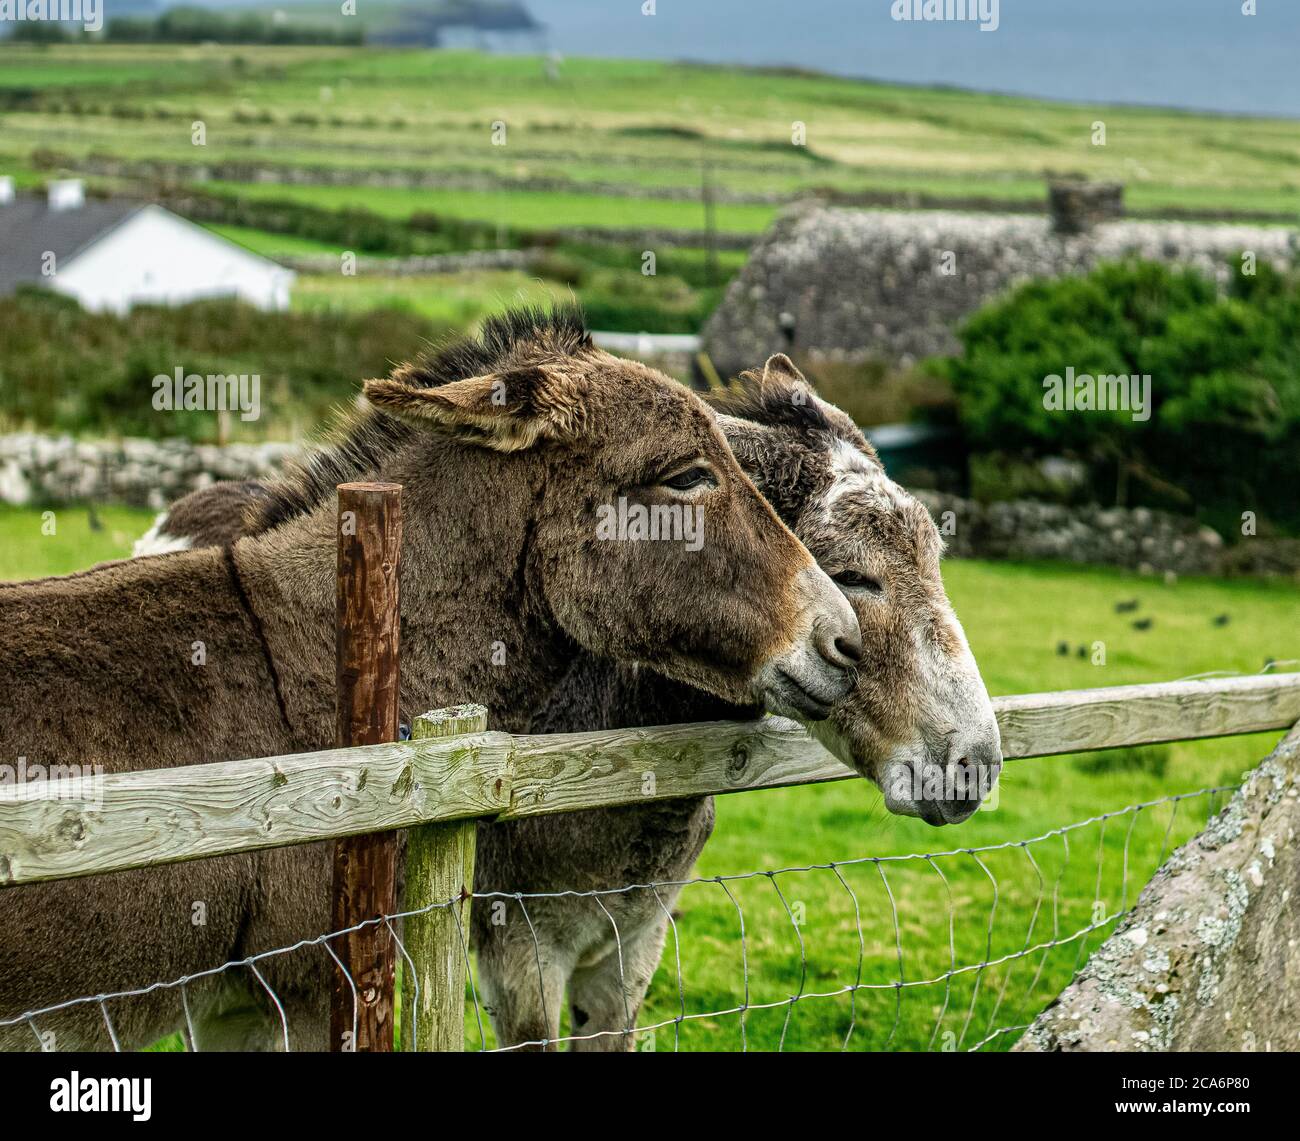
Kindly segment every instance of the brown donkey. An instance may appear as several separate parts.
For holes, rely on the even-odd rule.
[[[856,621],[846,601],[740,470],[702,401],[662,375],[595,350],[578,317],[564,311],[544,319],[528,312],[490,323],[480,340],[365,386],[372,405],[344,440],[264,501],[257,532],[232,546],[104,565],[81,574],[0,588],[0,674],[6,678],[0,721],[0,753],[33,763],[96,764],[115,772],[307,750],[328,746],[333,717],[335,482],[381,476],[404,484],[402,704],[411,710],[480,700],[501,729],[521,730],[580,650],[618,661],[643,661],[661,673],[735,701],[770,700],[816,716],[845,694],[860,647]],[[0,891],[0,1023],[0,1045],[33,1048],[33,1026],[13,1018],[81,996],[140,988],[325,933],[329,928],[329,848],[315,845]],[[194,982],[184,991],[201,1048],[267,1048],[279,1041],[279,1023],[258,981],[242,970]],[[320,948],[264,960],[259,969],[282,1003],[295,1048],[324,1048],[330,960]],[[700,509],[705,541],[607,542],[597,536],[600,513],[624,495],[659,508]],[[180,992],[161,990],[106,1006],[123,1046],[142,1046],[183,1024]],[[104,1015],[96,1004],[81,1002],[34,1019],[61,1049],[108,1046]]]
[[[817,398],[787,357],[778,354],[760,372],[743,374],[734,390],[713,400],[723,412],[718,423],[745,471],[851,600],[865,638],[865,657],[853,689],[824,723],[812,727],[842,759],[885,790],[888,809],[937,824],[961,821],[976,809],[1001,769],[1000,743],[991,704],[939,576],[940,537],[923,505],[887,478],[873,450],[848,416]],[[554,1042],[564,995],[570,998],[575,1049],[622,1049],[659,959],[675,890],[614,892],[595,899],[544,893],[617,889],[626,885],[687,879],[713,825],[712,799],[704,798],[479,826],[475,903],[472,920],[482,990],[501,1044]],[[738,706],[644,670],[582,654],[533,718],[533,732],[562,732],[754,717],[757,706]],[[214,487],[182,499],[155,525],[150,537],[168,546],[231,543],[244,530],[244,506],[265,491],[255,484]],[[515,893],[543,893],[520,904],[507,897]]]

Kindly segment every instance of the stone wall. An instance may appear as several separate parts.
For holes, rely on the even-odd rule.
[[[455,273],[485,270],[530,270],[541,254],[537,251],[501,249],[449,254],[400,257],[378,257],[356,256],[355,270],[358,275],[396,277]],[[341,254],[322,254],[284,255],[276,257],[277,264],[308,274],[339,274],[341,270]]]
[[[851,210],[802,204],[783,212],[757,245],[703,332],[704,347],[723,376],[739,370],[777,348],[847,360],[879,359],[902,366],[928,355],[953,353],[960,347],[953,332],[960,319],[1026,279],[1083,273],[1098,263],[1130,255],[1193,267],[1226,282],[1230,261],[1249,249],[1262,262],[1285,268],[1297,257],[1294,231],[1260,226],[1118,221],[1104,222],[1079,235],[1056,234],[1049,218],[932,211],[900,212]]]
[[[1061,995],[1036,1019],[1013,1049],[1024,1051],[1300,1051],[1300,773],[1300,730],[1297,726],[1255,771],[1204,831],[1175,852],[1142,891],[1134,907]]]
[[[1225,547],[1218,533],[1188,518],[1140,508],[1104,508],[1093,505],[1065,506],[1031,500],[1018,500],[985,504],[937,492],[919,490],[914,493],[928,506],[946,540],[948,556],[1020,560],[1050,560],[1121,567],[1146,573],[1212,574],[1221,572]]]
[[[1029,499],[985,504],[935,491],[916,490],[943,532],[950,557],[1055,561],[1114,566],[1146,573],[1281,576],[1300,580],[1300,540],[1253,538],[1227,548],[1218,534],[1188,518],[1147,510],[1058,505]],[[284,443],[201,445],[182,440],[90,441],[25,433],[0,437],[0,501],[20,505],[55,505],[80,502],[121,503],[159,510],[182,495],[217,481],[274,476],[299,447]]]
[[[50,437],[33,434],[0,436],[0,501],[16,504],[56,504],[81,501],[114,502],[159,510],[182,495],[220,480],[268,477],[276,473],[287,457],[298,450],[294,445],[275,443],[224,446],[198,445],[182,440],[158,441],[136,439],[108,442],[79,441],[69,437]]]
[[[430,170],[407,167],[339,166],[231,161],[203,162],[166,162],[158,160],[127,160],[101,155],[81,157],[44,152],[40,157],[47,168],[73,167],[81,174],[103,177],[140,179],[170,185],[180,185],[218,181],[277,185],[348,186],[407,189],[453,189],[486,193],[503,191],[566,192],[635,199],[651,199],[700,202],[700,185],[655,185],[597,180],[576,180],[557,175],[507,176],[472,170]],[[710,193],[716,202],[778,205],[797,199],[801,192],[765,192],[713,186]],[[570,157],[585,164],[591,162],[589,155]],[[549,151],[545,156],[556,163],[564,160]]]

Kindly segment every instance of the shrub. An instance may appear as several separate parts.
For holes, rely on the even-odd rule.
[[[1099,267],[1086,276],[1030,283],[976,313],[959,330],[965,354],[932,365],[952,383],[962,422],[974,448],[1029,457],[1065,454],[1080,457],[1093,467],[1094,485],[1114,492],[1115,500],[1196,513],[1221,529],[1236,531],[1242,511],[1251,510],[1288,529],[1300,527],[1300,508],[1289,471],[1300,440],[1300,282],[1262,267],[1255,278],[1237,275],[1225,296],[1200,273],[1132,260]],[[1138,421],[1126,410],[1069,413],[1046,406],[1044,381],[1073,367],[1078,375],[1150,374],[1151,418]]]
[[[522,235],[508,230],[499,235],[496,227],[487,223],[451,218],[426,212],[416,212],[406,219],[390,218],[358,206],[335,210],[291,199],[265,199],[207,192],[190,187],[178,192],[159,185],[152,196],[193,221],[219,223],[299,236],[365,253],[403,256],[435,254],[497,248],[499,236],[505,238],[507,247],[518,244]]]
[[[289,439],[325,420],[332,406],[354,399],[362,379],[386,373],[393,361],[407,359],[450,331],[414,314],[385,309],[359,313],[266,313],[232,300],[212,300],[175,308],[139,307],[126,316],[86,313],[71,299],[40,291],[26,291],[0,302],[0,326],[6,330],[0,354],[0,417],[10,425],[111,435],[184,436],[205,441],[216,438],[216,417],[210,414],[174,415],[154,411],[152,378],[182,368],[188,373],[255,373],[260,376],[261,420],[245,423],[232,419],[234,436]]]
[[[695,290],[679,278],[661,275],[649,278],[630,270],[609,270],[596,268],[584,275],[580,295],[590,328],[611,331],[662,333],[696,332],[720,299],[720,290]]]

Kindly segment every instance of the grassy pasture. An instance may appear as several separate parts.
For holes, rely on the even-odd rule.
[[[967,1048],[997,1028],[1023,1024],[1057,992],[1110,926],[1023,958],[1022,949],[1069,936],[1129,904],[1165,853],[1200,827],[1214,801],[1204,798],[1162,805],[1021,847],[1019,841],[1126,806],[1211,786],[1233,784],[1271,748],[1272,734],[1087,755],[1008,762],[995,806],[956,829],[938,829],[885,813],[876,789],[859,781],[718,798],[718,826],[696,872],[701,878],[1008,843],[1003,850],[897,862],[845,864],[838,871],[812,870],[736,881],[687,886],[679,901],[675,922],[680,945],[671,936],[640,1023],[670,1022],[641,1041],[644,1048],[739,1049],[742,1021],[737,1014],[679,1019],[744,1005],[746,972],[750,1005],[778,1004],[746,1013],[743,1041],[752,1049],[796,1049],[877,1048]],[[1247,582],[1184,579],[1172,585],[1126,573],[1092,568],[951,561],[944,577],[992,693],[1000,694],[1168,680],[1211,670],[1254,672],[1266,660],[1300,657],[1294,618],[1300,598],[1295,588]],[[102,529],[90,530],[84,508],[59,510],[55,536],[42,535],[38,510],[0,508],[0,578],[62,573],[128,553],[131,540],[152,522],[149,512],[101,508]],[[1153,626],[1139,631],[1113,604],[1135,597]],[[859,981],[877,989],[788,1003],[790,995],[833,991]],[[1006,956],[1009,961],[929,985],[911,984]],[[467,1042],[478,1045],[478,1024],[467,1012]],[[1095,642],[1105,644],[1105,665],[1091,664]],[[1004,1034],[988,1048],[1006,1047],[1016,1036]],[[737,904],[745,918],[743,955]]]
[[[636,198],[550,191],[529,192],[383,188],[352,186],[249,185],[213,182],[212,189],[251,198],[293,200],[331,209],[363,207],[390,218],[405,218],[421,210],[450,217],[479,220],[528,229],[556,227],[659,227],[703,230],[704,214],[699,202]],[[758,233],[765,229],[776,213],[776,207],[746,204],[724,204],[716,207],[717,228],[732,232]]]
[[[567,299],[567,292],[554,283],[541,281],[520,271],[476,271],[451,274],[417,275],[399,277],[312,275],[298,278],[291,305],[302,311],[391,308],[404,309],[455,327],[470,327],[487,315],[521,305],[546,305]]]
[[[0,44],[0,169],[30,188],[63,165],[73,172],[89,158],[175,163],[181,176],[235,199],[287,199],[330,212],[362,207],[401,227],[417,212],[496,228],[496,239],[516,243],[524,232],[562,227],[705,229],[707,217],[697,193],[704,175],[722,192],[790,195],[812,190],[913,192],[1040,202],[1048,170],[1123,179],[1134,208],[1252,209],[1286,213],[1300,212],[1300,129],[1291,121],[1218,116],[1144,108],[1078,105],[795,73],[645,61],[566,59],[552,78],[539,58],[404,49],[195,45],[66,45],[43,47]],[[717,297],[682,290],[663,249],[658,280],[639,277],[637,249],[608,245],[588,262],[615,271],[581,283],[578,294],[609,329],[696,331]],[[412,283],[341,290],[336,283],[300,281],[300,308],[371,300],[426,312],[476,314],[492,308],[502,283],[491,275],[467,275],[443,297],[430,297]],[[446,176],[446,184],[429,189],[251,181],[205,181],[215,163],[348,172],[359,180],[379,168]],[[720,201],[713,220],[723,232],[757,235],[771,223],[779,204]],[[270,256],[331,251],[328,243],[227,225],[215,228]],[[744,258],[728,252],[718,281],[682,274],[695,291],[718,289]],[[130,179],[91,176],[92,183],[116,193],[151,192]],[[406,248],[373,238],[349,245],[367,254]],[[1106,145],[1093,145],[1094,123],[1105,123]],[[206,139],[196,146],[192,130],[201,121]],[[668,199],[655,191],[685,191],[693,196]],[[562,273],[547,288],[566,288]]]
[[[646,185],[693,185],[706,156],[721,187],[785,191],[825,184],[844,189],[911,189],[1041,198],[1044,171],[1068,170],[1127,182],[1133,205],[1296,209],[1300,202],[1300,129],[1293,121],[1212,115],[1146,108],[1064,103],[810,75],[646,61],[566,60],[553,80],[538,58],[371,48],[70,45],[46,48],[6,45],[0,70],[0,91],[34,91],[38,98],[5,111],[2,152],[13,163],[36,147],[192,163],[222,158],[348,166],[408,166],[425,170],[480,170],[511,178],[538,174]],[[189,129],[197,117],[209,128],[206,149],[192,146]],[[796,122],[806,125],[806,146],[790,145]],[[507,127],[506,145],[492,145],[492,123]],[[1105,123],[1106,145],[1093,145],[1093,123]]]

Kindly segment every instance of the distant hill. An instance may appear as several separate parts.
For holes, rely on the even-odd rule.
[[[443,0],[434,4],[405,4],[386,9],[382,20],[375,20],[367,32],[367,42],[379,44],[410,46],[440,46],[448,32],[467,32],[483,34],[534,35],[542,29],[520,0]]]
[[[344,15],[336,4],[321,4],[319,0],[291,3],[268,10],[262,5],[192,0],[188,3],[167,4],[154,0],[126,0],[114,4],[108,15],[106,38],[112,41],[141,43],[348,44],[372,43],[390,46],[440,47],[450,38],[455,43],[469,39],[474,46],[490,41],[509,48],[512,37],[525,37],[524,46],[533,47],[544,26],[536,21],[522,0],[436,0],[432,3],[377,2],[359,5],[356,15]],[[73,23],[61,29],[47,24],[38,29],[24,28],[25,38],[58,40],[80,29]]]

